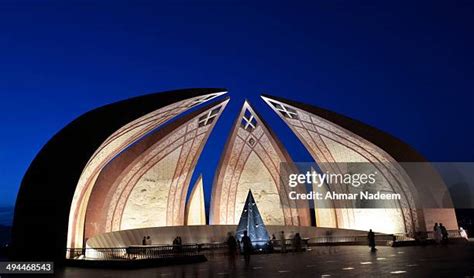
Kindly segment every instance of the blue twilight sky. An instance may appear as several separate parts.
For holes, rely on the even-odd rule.
[[[310,158],[300,143],[258,97],[261,92],[277,95],[327,108],[363,121],[404,139],[432,161],[474,161],[472,107],[474,103],[474,1],[405,1],[310,1],[267,2],[247,1],[171,1],[163,3],[156,1],[130,3],[115,1],[59,1],[37,0],[24,1],[2,0],[0,6],[0,206],[13,206],[22,176],[35,155],[51,136],[74,118],[93,108],[122,99],[151,92],[190,87],[224,87],[230,89],[231,103],[211,137],[213,144],[206,147],[197,171],[204,171],[208,197],[214,168],[240,105],[246,97],[268,121],[285,144],[296,162]]]

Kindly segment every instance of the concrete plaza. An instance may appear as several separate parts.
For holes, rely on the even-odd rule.
[[[474,247],[472,243],[464,245],[399,247],[397,248],[380,246],[375,253],[370,252],[368,247],[364,246],[313,247],[312,250],[302,253],[273,254],[253,255],[249,267],[245,267],[242,256],[237,258],[234,270],[229,267],[228,257],[220,256],[208,256],[208,261],[203,263],[131,270],[68,268],[57,270],[56,277],[130,277],[134,278],[145,277],[294,277],[386,277],[390,276],[419,277],[474,277]]]

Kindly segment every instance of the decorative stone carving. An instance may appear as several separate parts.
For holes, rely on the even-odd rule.
[[[418,225],[417,215],[409,209],[415,207],[416,191],[412,182],[405,172],[393,158],[383,150],[370,142],[351,132],[318,116],[284,102],[268,97],[262,97],[265,101],[293,131],[302,142],[324,172],[341,173],[341,169],[337,169],[330,166],[334,162],[362,162],[371,163],[379,170],[383,177],[383,181],[378,185],[378,189],[390,192],[401,193],[403,197],[397,209],[355,209],[351,203],[346,202],[347,208],[342,207],[335,209],[337,222],[330,220],[326,221],[324,225],[335,225],[339,228],[367,230],[371,228],[377,231],[393,233],[406,233],[413,234],[414,230]],[[327,210],[319,212],[316,206],[316,215],[332,215]],[[333,188],[340,192],[347,190],[341,186]],[[387,220],[382,222],[377,220],[382,216]],[[324,223],[324,221],[316,219],[317,223]]]
[[[82,247],[84,235],[84,223],[90,195],[100,173],[106,165],[125,149],[139,140],[148,133],[164,124],[165,122],[195,106],[215,98],[226,92],[205,95],[191,98],[168,105],[150,113],[131,122],[110,135],[97,150],[86,165],[78,182],[72,202],[69,219],[67,247]]]
[[[216,174],[213,190],[211,204],[210,223],[215,225],[230,224],[237,224],[249,190],[251,190],[258,205],[263,220],[266,225],[311,225],[310,215],[308,207],[299,209],[296,204],[291,204],[285,187],[280,186],[280,162],[293,164],[289,156],[262,120],[251,107],[248,102],[245,102],[235,123],[234,128],[229,138]]]

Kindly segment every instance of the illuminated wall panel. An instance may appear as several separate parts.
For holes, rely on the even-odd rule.
[[[136,142],[145,135],[151,131],[159,127],[171,119],[180,114],[195,106],[215,98],[225,93],[225,92],[208,94],[187,99],[165,106],[152,112],[129,123],[110,135],[97,150],[86,165],[79,179],[74,195],[71,206],[69,218],[67,244],[68,247],[83,247],[85,223],[86,212],[91,192],[101,172],[108,163],[129,146]]]
[[[97,180],[89,202],[86,217],[87,224],[85,228],[86,239],[104,232],[159,226],[168,226],[185,225],[185,202],[191,177],[200,154],[209,135],[227,103],[226,99],[214,105],[210,105],[176,120],[168,125],[145,137],[125,150],[104,168]]]
[[[410,208],[415,208],[415,200],[417,193],[412,182],[405,172],[393,158],[380,148],[357,135],[323,118],[281,101],[267,97],[262,97],[266,102],[294,132],[306,147],[323,172],[344,173],[341,169],[334,167],[327,163],[342,162],[363,162],[372,163],[373,167],[378,170],[382,177],[381,181],[376,185],[377,189],[388,193],[393,192],[399,193],[403,196],[399,204],[395,204],[393,209],[351,209],[355,206],[348,200],[345,206],[339,206],[335,211],[338,228],[357,229],[367,230],[372,228],[376,231],[391,233],[413,233],[419,223],[417,216]],[[345,190],[354,190],[354,188],[340,187],[334,186],[333,189],[342,194]],[[335,221],[329,220],[323,225],[332,225]],[[316,218],[321,213],[316,210]],[[382,215],[385,220],[380,222]]]
[[[206,221],[205,202],[204,196],[203,179],[200,175],[194,186],[191,192],[191,194],[186,207],[186,225],[206,225]]]
[[[214,181],[211,203],[210,224],[237,224],[249,189],[252,190],[260,212],[266,225],[310,225],[311,221],[308,207],[300,208],[288,198],[287,188],[280,186],[280,178],[279,168],[281,162],[293,164],[289,156],[273,134],[246,101],[238,117],[227,143]]]
[[[169,193],[169,186],[172,182],[182,148],[178,147],[151,168],[140,178],[129,196],[122,215],[120,230],[139,228],[166,226],[167,214],[166,216]]]

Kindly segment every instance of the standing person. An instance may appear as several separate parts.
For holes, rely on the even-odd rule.
[[[370,229],[368,233],[368,237],[369,247],[371,247],[371,251],[375,251],[378,250],[374,247],[376,246],[375,240],[375,236],[374,232]]]
[[[174,252],[175,251],[178,251],[179,240],[177,236],[173,241],[172,243],[173,247]]]
[[[142,240],[142,245],[147,245],[147,243],[146,236],[144,236]]]
[[[177,248],[180,253],[182,250],[182,239],[179,235],[177,238],[177,242],[178,248]]]
[[[442,238],[443,243],[447,243],[448,239],[448,233],[446,227],[441,223],[440,222],[439,228],[441,232]]]
[[[281,231],[280,235],[281,251],[282,253],[286,253],[286,240],[285,236],[284,231]]]
[[[441,230],[438,224],[439,223],[435,223],[434,227],[433,228],[433,237],[436,243],[439,244],[441,240]]]
[[[229,268],[235,268],[235,261],[237,250],[237,243],[235,237],[229,231],[228,236],[227,243],[229,255],[228,260],[229,258]]]
[[[250,262],[250,257],[252,250],[252,245],[250,237],[247,235],[247,231],[243,231],[243,236],[241,240],[243,246],[243,250],[245,262],[245,265],[248,266]]]
[[[276,238],[274,234],[272,234],[272,236],[269,242],[268,241],[269,251],[272,252],[274,251],[274,247],[277,241],[276,242]]]
[[[148,245],[152,245],[151,237],[148,235],[145,240],[147,246]],[[151,251],[149,248],[146,248],[146,252],[145,253],[147,258],[150,258],[151,254],[150,255]]]
[[[293,243],[294,251],[297,252],[301,251],[301,239],[302,241],[300,234],[298,233],[296,233],[293,239]]]

